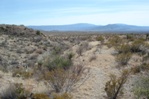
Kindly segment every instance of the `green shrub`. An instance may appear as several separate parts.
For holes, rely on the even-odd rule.
[[[67,56],[67,57],[70,61],[74,56],[76,54],[72,53],[68,53]]]
[[[135,84],[134,89],[134,94],[136,95],[137,99],[140,99],[143,95],[143,97],[147,97],[143,99],[149,99],[149,77],[141,77],[133,84]]]
[[[97,42],[98,41],[101,41],[102,44],[104,41],[104,40],[103,36],[100,36],[96,37]]]
[[[41,35],[41,33],[38,29],[36,32],[36,35]]]
[[[122,39],[118,36],[113,36],[115,37],[110,38],[107,44],[108,47],[113,47],[118,46],[122,43]]]
[[[116,57],[116,62],[118,62],[118,64],[123,66],[126,65],[127,65],[127,64],[130,59],[132,55],[132,53],[128,52],[130,53],[126,53],[118,54]]]
[[[49,71],[53,70],[57,68],[69,69],[68,68],[72,65],[72,61],[73,60],[69,59],[63,57],[57,56],[54,57],[50,59],[47,59],[44,64],[44,66],[48,67]]]
[[[119,46],[114,47],[116,48],[114,49],[120,53],[127,53],[131,51],[131,48],[129,44],[123,44]]]

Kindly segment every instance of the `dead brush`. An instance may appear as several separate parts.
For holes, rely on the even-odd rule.
[[[107,98],[110,99],[116,99],[122,95],[123,93],[123,89],[122,91],[123,87],[123,86],[126,82],[129,76],[130,72],[129,70],[123,70],[123,71],[120,77],[116,77],[116,75],[112,74],[110,75],[110,79],[107,83],[106,81],[105,90],[107,94]]]
[[[74,66],[69,69],[70,70],[65,70],[61,68],[58,68],[51,71],[45,72],[44,76],[46,81],[47,81],[50,86],[54,89],[56,93],[65,93],[69,92],[77,86],[80,86],[83,82],[85,79],[86,77],[87,79],[89,72],[89,68],[88,70],[82,66],[80,65],[78,66]],[[81,82],[80,84],[81,81],[82,83]]]
[[[89,46],[88,42],[83,42],[83,44],[82,42],[78,48],[77,47],[76,53],[81,56],[83,55],[81,54],[85,51],[89,50]]]

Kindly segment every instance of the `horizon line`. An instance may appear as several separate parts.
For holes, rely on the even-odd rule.
[[[9,23],[11,24],[7,23],[4,23],[0,24],[1,25],[16,25],[21,26],[22,25],[27,27],[30,26],[58,26],[71,25],[84,24],[94,25],[97,26],[101,26],[114,25],[126,25],[139,26],[149,26],[149,25],[138,25],[134,24],[120,23],[113,23],[105,24],[101,24],[87,23],[77,23],[63,24],[48,24],[34,25],[29,25],[21,24],[17,24]]]

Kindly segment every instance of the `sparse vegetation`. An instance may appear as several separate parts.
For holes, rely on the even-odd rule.
[[[149,51],[148,34],[109,34],[111,33],[103,34],[96,33],[76,32],[62,32],[54,31],[47,33],[30,29],[24,26],[8,25],[0,25],[0,66],[0,87],[0,98],[3,99],[83,99],[87,98],[92,99],[97,99],[97,95],[101,99],[105,98],[105,93],[107,94],[107,98],[111,99],[124,98],[129,99],[133,99],[133,91],[136,98],[148,98],[148,82],[149,58]],[[127,69],[131,69],[131,74],[130,78],[128,77],[129,73],[125,72],[119,73],[127,68]],[[115,75],[111,75],[108,82],[108,74],[112,74],[111,73]],[[138,81],[133,84],[133,82],[137,77]],[[116,66],[122,67],[124,68],[115,68]],[[21,84],[14,84],[15,83],[23,83]],[[12,85],[8,87],[9,84],[12,84]],[[139,78],[140,75],[143,78]],[[125,82],[129,79],[127,83]],[[134,89],[131,88],[134,86]],[[114,63],[117,62],[118,64]]]
[[[125,84],[127,80],[129,75],[129,71],[128,70],[124,70],[121,75],[120,77],[116,77],[116,75],[112,74],[110,76],[110,81],[107,82],[105,88],[106,94],[107,92],[108,99],[116,99],[123,94],[123,89],[122,89],[124,84]]]
[[[141,97],[145,99],[148,99],[149,97],[149,78],[147,77],[140,77],[135,83],[134,90],[134,94],[135,94],[137,99],[141,99]]]
[[[118,65],[122,66],[127,65],[127,64],[130,59],[132,55],[132,53],[128,52],[130,53],[125,53],[119,54],[116,56],[116,60],[118,63]]]

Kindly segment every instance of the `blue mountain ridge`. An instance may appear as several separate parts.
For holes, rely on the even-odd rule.
[[[101,25],[97,25],[85,23],[78,23],[78,24],[62,25],[49,25],[33,26],[28,26],[26,27],[32,28],[37,30],[52,31],[114,31],[112,32],[117,31],[148,31],[149,33],[149,26],[137,26],[133,25],[121,24],[115,24]]]

